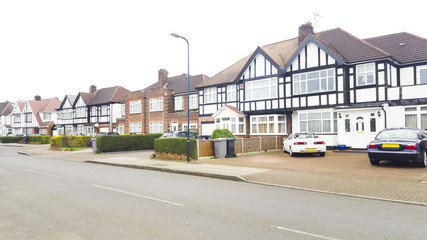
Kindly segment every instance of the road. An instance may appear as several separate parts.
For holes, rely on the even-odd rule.
[[[427,207],[421,206],[339,196],[332,195],[193,176],[92,164],[82,162],[30,157],[17,154],[19,148],[0,146],[0,239],[427,239]]]

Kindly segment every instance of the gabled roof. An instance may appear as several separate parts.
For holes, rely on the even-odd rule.
[[[87,104],[85,100],[86,105],[95,105],[110,103],[119,103],[123,101],[126,97],[129,91],[129,90],[126,89],[120,86],[114,86],[116,87],[103,88],[95,92],[95,96],[92,101],[88,104]]]
[[[72,105],[73,105],[77,97],[78,96],[74,95],[66,94],[64,98],[58,107],[58,109],[62,109],[65,103],[65,100],[66,102],[68,98],[69,101],[71,106]]]
[[[181,75],[170,77],[167,78],[167,83],[166,87],[167,89],[171,89],[175,91],[174,94],[183,94],[187,93],[187,85],[188,75],[186,74],[181,74]],[[192,92],[196,91],[196,86],[203,82],[204,82],[210,79],[209,77],[203,74],[198,74],[200,75],[191,76],[190,74],[190,90],[188,91]],[[157,82],[142,90],[144,91],[148,91],[151,89],[161,87],[158,82]]]
[[[224,106],[217,110],[217,111],[211,116],[215,118],[217,116],[221,113],[225,111],[228,111],[236,115],[237,116],[243,116],[241,117],[245,116],[245,114],[236,108],[232,106],[228,105],[224,105]]]
[[[54,97],[54,98],[44,100],[47,101],[46,105],[40,109],[40,112],[56,112],[56,109],[60,106],[61,102],[58,98]]]
[[[42,118],[41,120],[40,112],[56,112],[56,110],[61,104],[61,100],[60,102],[58,98],[55,97],[53,98],[38,100],[29,100],[27,101],[40,127],[43,123]]]
[[[83,100],[86,105],[90,105],[93,100],[95,99],[96,95],[93,93],[78,92],[80,93],[78,94],[77,99],[80,96]],[[73,103],[74,105],[74,102]]]
[[[16,104],[17,104],[20,111],[22,113],[24,109],[26,102],[24,101],[17,101]]]
[[[0,115],[8,115],[12,112],[13,108],[10,102],[8,101],[4,102],[1,102],[0,105]]]
[[[427,39],[419,37],[409,33],[404,32],[382,36],[371,38],[365,39],[365,41],[389,53],[397,61],[402,64],[420,61],[427,60]]]

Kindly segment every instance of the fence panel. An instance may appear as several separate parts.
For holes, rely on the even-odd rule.
[[[213,142],[210,140],[198,140],[199,146],[199,157],[214,156],[214,151]]]

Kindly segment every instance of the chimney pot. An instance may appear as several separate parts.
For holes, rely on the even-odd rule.
[[[35,95],[34,98],[35,101],[41,101],[41,96],[39,95]]]

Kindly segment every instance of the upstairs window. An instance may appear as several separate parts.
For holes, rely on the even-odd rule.
[[[84,107],[79,107],[81,108],[76,108],[76,118],[81,118],[85,117],[86,111]]]
[[[314,71],[306,73],[297,74],[293,75],[293,94],[304,94],[320,92],[331,91],[335,90],[335,69],[325,69],[327,70]]]
[[[236,99],[236,85],[231,85],[227,86],[227,101],[235,101]]]
[[[163,98],[152,98],[154,99],[150,99],[150,112],[157,111],[162,111],[163,109]]]
[[[194,95],[190,95],[190,109],[198,109],[198,98],[197,94],[192,94]]]
[[[105,116],[108,115],[108,106],[106,105],[102,106],[101,107],[101,116]]]
[[[418,75],[419,81],[417,81],[421,84],[427,84],[427,66],[419,68],[418,69]]]
[[[129,104],[129,108],[130,114],[142,113],[141,112],[141,100],[136,100],[138,101],[130,101]],[[124,110],[125,112],[125,109]]]
[[[375,83],[375,67],[374,63],[371,63],[367,64],[359,65],[356,67],[357,79],[357,86],[361,86],[373,84]]]
[[[217,101],[217,96],[216,87],[212,88],[210,88],[204,89],[204,103],[212,103]]]
[[[178,96],[180,97],[176,97],[174,98],[175,102],[175,111],[183,110],[184,101],[183,96]]]
[[[277,96],[277,79],[272,78],[274,79],[269,79],[261,80],[246,82],[245,85],[245,100],[252,100],[261,99],[276,98]]]
[[[51,120],[51,113],[43,113],[43,120]]]

